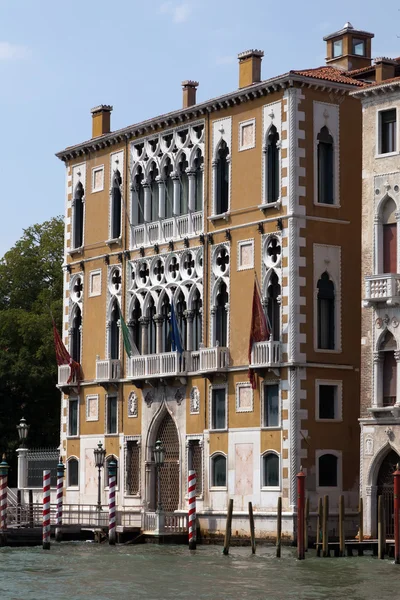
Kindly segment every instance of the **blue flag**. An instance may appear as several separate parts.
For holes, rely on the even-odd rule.
[[[173,300],[172,299],[171,306],[171,339],[172,351],[176,351],[180,354],[184,353],[183,352],[182,341],[180,329],[176,318]]]

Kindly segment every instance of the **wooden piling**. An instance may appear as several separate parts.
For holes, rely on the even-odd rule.
[[[33,490],[29,490],[28,493],[29,513],[29,527],[32,528],[34,527],[34,523],[33,506]]]
[[[232,516],[233,512],[233,499],[230,499],[229,501],[227,518],[224,544],[223,553],[224,555],[228,555],[229,553],[230,542],[231,536]]]
[[[321,554],[321,551],[322,533],[323,509],[323,506],[322,499],[320,496],[318,503],[317,527],[316,535],[317,551],[317,553],[318,558]]]
[[[322,531],[322,553],[323,557],[329,557],[328,531],[329,507],[329,499],[328,495],[325,495],[324,498],[323,514]]]
[[[248,503],[249,514],[250,528],[251,542],[252,554],[255,554],[256,551],[255,534],[254,518],[253,511],[252,502]]]
[[[282,520],[282,498],[278,496],[277,511],[277,527],[276,548],[276,557],[279,558],[281,557],[281,542]]]
[[[17,524],[20,524],[21,522],[21,491],[19,488],[17,491]]]
[[[381,494],[378,498],[378,559],[384,559],[386,543],[385,526],[385,514],[383,500]]]
[[[339,556],[345,556],[345,544],[344,523],[345,512],[344,501],[344,496],[340,494],[339,501]]]
[[[304,526],[304,549],[307,553],[309,544],[308,535],[309,513],[309,496],[308,498],[307,496],[305,505]]]
[[[364,541],[363,530],[363,499],[361,496],[359,499],[359,541],[362,542]]]

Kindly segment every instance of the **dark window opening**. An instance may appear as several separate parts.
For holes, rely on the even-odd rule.
[[[133,190],[134,194],[133,219],[134,223],[139,225],[144,223],[144,189],[142,183],[144,176],[143,172],[141,167],[139,166],[135,175],[134,180]]]
[[[142,316],[142,312],[139,301],[136,297],[131,315],[131,319],[129,325],[131,332],[132,338],[137,348],[140,353],[142,352],[142,345],[141,322],[140,320]]]
[[[229,299],[227,289],[225,283],[221,283],[216,299],[216,313],[215,317],[216,321],[215,334],[215,343],[218,342],[220,346],[225,347],[227,344],[227,325],[228,321],[227,308],[228,301]]]
[[[79,182],[75,189],[73,205],[73,242],[74,248],[78,248],[82,247],[83,243],[83,231],[84,209],[84,189],[81,182]]]
[[[192,339],[193,347],[192,349],[196,351],[199,350],[200,344],[202,341],[202,301],[199,290],[196,290],[193,301],[193,314],[194,312],[193,321],[193,334]]]
[[[107,396],[107,434],[117,434],[117,396]]]
[[[383,154],[397,151],[396,150],[396,109],[391,109],[389,110],[380,112],[381,141],[380,153]]]
[[[336,412],[337,396],[337,386],[333,385],[327,385],[319,385],[319,419],[333,419],[337,418]]]
[[[79,463],[77,459],[73,459],[68,460],[67,466],[68,482],[68,486],[71,487],[77,487],[79,484]]]
[[[127,444],[126,467],[126,490],[129,495],[135,495],[139,494],[140,488],[140,448],[137,441],[128,441]]]
[[[180,161],[178,165],[178,169],[180,192],[180,205],[178,208],[178,214],[182,215],[186,215],[188,212],[188,201],[189,187],[188,176],[186,171],[188,167],[188,163],[184,154],[182,154]]]
[[[118,360],[119,358],[120,343],[119,334],[119,308],[117,302],[115,302],[111,312],[110,329],[110,358],[113,360]]]
[[[276,384],[272,385],[264,385],[264,408],[263,415],[264,419],[263,426],[266,427],[279,427],[279,386]]]
[[[272,272],[267,290],[267,314],[272,337],[273,341],[278,341],[280,338],[280,306],[281,286],[280,286],[277,274]]]
[[[159,173],[157,167],[154,162],[150,171],[150,191],[151,195],[150,208],[150,221],[157,221],[159,214],[159,185],[156,179],[158,178]]]
[[[82,317],[80,308],[76,307],[72,324],[71,345],[71,355],[72,359],[78,363],[82,362],[81,361],[81,333]]]
[[[333,282],[331,281],[327,272],[324,272],[317,284],[318,292],[317,300],[318,306],[317,310],[318,332],[318,349],[335,349],[335,291]]]
[[[334,150],[333,139],[329,132],[328,128],[325,125],[321,130],[317,137],[318,142],[317,153],[318,177],[318,203],[332,205],[334,202]]]
[[[216,214],[222,214],[228,211],[229,203],[229,163],[228,161],[229,149],[225,141],[222,141],[219,147],[217,155],[217,166],[216,170],[217,186],[217,195],[215,204]]]
[[[163,318],[162,325],[162,334],[163,348],[163,352],[171,352],[171,339],[170,328],[171,308],[169,298],[165,293],[163,300],[161,308],[161,313]]]
[[[335,455],[329,454],[325,454],[319,457],[319,487],[337,487],[338,483],[338,472],[337,474],[338,459]]]
[[[212,487],[226,487],[226,458],[221,455],[217,455],[212,458]]]
[[[203,167],[204,159],[202,155],[200,150],[197,150],[195,160],[194,158],[193,164],[195,172],[195,196],[194,209],[196,212],[202,210],[203,202]]]
[[[146,314],[148,320],[147,333],[148,338],[147,347],[148,354],[156,354],[156,334],[157,336],[156,328],[156,324],[154,318],[156,314],[156,307],[153,298],[150,298]]]
[[[122,180],[121,175],[119,170],[117,169],[114,174],[111,193],[112,195],[111,222],[111,239],[118,239],[121,235],[121,223],[122,205],[121,188]]]
[[[212,390],[212,403],[211,414],[212,420],[211,425],[211,429],[226,429],[226,392],[225,388],[218,388]]]
[[[263,484],[266,487],[279,487],[279,457],[274,454],[268,454],[263,457],[263,475],[264,479]]]
[[[171,162],[169,158],[167,158],[163,171],[164,184],[165,188],[165,218],[173,218],[174,189],[173,182],[171,175],[173,168]]]
[[[394,351],[383,351],[383,406],[391,406],[396,403],[397,383],[397,360],[396,362]]]
[[[279,135],[275,126],[272,125],[268,134],[266,148],[266,175],[267,203],[276,202],[279,198],[279,187],[280,183],[279,170]]]
[[[69,436],[74,436],[78,435],[78,410],[79,406],[78,399],[70,399],[69,402],[68,428]]]

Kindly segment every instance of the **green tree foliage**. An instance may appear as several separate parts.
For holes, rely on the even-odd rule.
[[[30,426],[29,446],[58,446],[59,440],[60,406],[60,393],[57,389],[57,368],[54,349],[51,314],[53,315],[60,332],[61,326],[63,288],[62,264],[63,256],[64,224],[61,216],[25,229],[22,238],[0,259],[0,452],[6,451],[12,457],[13,451],[18,445],[17,425],[21,417],[25,417]]]

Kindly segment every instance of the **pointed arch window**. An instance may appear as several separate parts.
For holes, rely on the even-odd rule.
[[[276,127],[272,125],[269,130],[267,135],[266,142],[265,170],[266,174],[266,203],[278,202],[280,195],[280,176],[279,178],[280,162],[279,135]]]
[[[200,293],[198,289],[197,289],[194,296],[193,303],[193,334],[192,349],[196,351],[199,350],[200,344],[202,341],[202,301]]]
[[[229,149],[225,141],[222,139],[217,152],[215,176],[216,180],[215,214],[222,214],[228,211],[229,205],[229,181],[230,177],[229,168]]]
[[[119,348],[120,344],[119,333],[119,309],[117,301],[115,301],[112,308],[111,312],[110,327],[110,357],[113,361],[119,359]]]
[[[328,273],[325,271],[319,280],[317,286],[318,291],[317,296],[317,316],[318,338],[318,348],[331,350],[335,349],[335,289],[334,284],[331,280]]]
[[[143,171],[141,166],[139,166],[134,177],[133,188],[133,223],[138,224],[144,224],[144,189],[142,183],[144,176]]]
[[[218,342],[219,346],[225,347],[227,344],[227,328],[228,322],[227,307],[229,299],[226,284],[222,282],[219,289],[216,299],[215,327],[215,343]]]
[[[195,157],[193,163],[195,175],[195,195],[194,210],[197,212],[202,210],[203,204],[203,169],[204,159],[200,149],[197,149]]]
[[[271,331],[272,339],[277,342],[280,338],[280,306],[281,288],[278,277],[275,271],[273,271],[270,277],[267,292],[267,309],[268,323]]]
[[[84,189],[82,183],[78,182],[75,189],[73,203],[73,249],[81,248],[83,244],[83,232],[84,210]]]
[[[330,133],[328,128],[325,126],[321,128],[317,138],[318,143],[317,148],[318,189],[318,202],[322,204],[326,204],[330,205],[334,204],[334,140]]]
[[[82,362],[81,361],[81,332],[82,320],[81,309],[77,305],[74,312],[72,324],[71,341],[71,355],[72,359],[78,363]]]
[[[187,349],[187,322],[186,315],[187,305],[182,291],[180,289],[177,297],[176,308],[176,314],[178,325],[180,329],[183,348],[184,350]]]
[[[173,182],[171,175],[173,169],[171,161],[168,157],[163,168],[163,177],[165,193],[165,207],[164,212],[165,218],[172,218],[173,216],[174,189]]]
[[[159,214],[159,188],[158,184],[157,179],[159,172],[155,163],[153,163],[150,172],[149,177],[150,189],[151,193],[150,212],[150,221],[157,221]]]
[[[146,315],[148,319],[148,327],[147,331],[148,339],[148,354],[156,354],[156,327],[155,323],[154,318],[156,314],[156,307],[153,299],[151,296],[147,310]]]
[[[178,208],[178,213],[181,215],[186,215],[188,212],[188,201],[189,187],[188,176],[186,171],[188,167],[188,163],[186,159],[186,156],[182,153],[178,166],[178,171],[180,191],[180,205]]]
[[[397,230],[396,209],[396,205],[394,201],[391,197],[388,197],[384,203],[381,211],[382,221],[382,246],[383,254],[382,261],[383,273],[397,273]]]
[[[138,298],[135,298],[130,320],[129,325],[132,337],[135,344],[140,353],[142,353],[142,341],[141,336],[142,338],[141,324],[140,320],[142,316],[142,312]]]
[[[121,235],[121,227],[122,205],[122,200],[121,189],[122,179],[120,171],[116,169],[113,176],[111,194],[111,239],[118,239]]]
[[[167,295],[165,293],[163,300],[161,309],[161,313],[163,318],[162,327],[162,332],[163,352],[171,352],[171,345],[170,324],[170,320],[171,310],[170,301]]]

